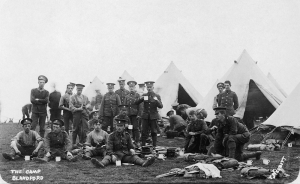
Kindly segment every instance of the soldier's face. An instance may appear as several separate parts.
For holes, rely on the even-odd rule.
[[[61,132],[61,127],[58,125],[53,125],[53,130],[56,134],[57,133]]]
[[[77,91],[77,95],[81,95],[82,93],[83,88],[82,90],[82,88],[78,88],[76,89]]]
[[[99,116],[97,112],[96,111],[93,115],[93,119],[96,119],[97,120]]]
[[[97,124],[94,124],[94,128],[97,132],[98,131],[102,128],[102,125],[99,123],[95,123]]]
[[[189,114],[189,119],[193,121],[197,119],[197,116],[194,114],[190,115]]]
[[[218,86],[219,93],[223,92],[223,88],[224,90],[223,86]]]
[[[231,86],[227,83],[224,84],[226,90],[230,90],[230,88]]]
[[[126,109],[122,109],[121,112],[122,115],[127,115],[127,110]]]
[[[26,133],[30,133],[29,132],[31,128],[31,124],[25,124],[27,125],[23,125],[23,128]]]
[[[147,91],[149,92],[153,92],[154,87],[152,86],[147,86]]]
[[[73,89],[73,87],[72,86],[68,86],[67,88],[67,92],[70,93],[72,93]]]
[[[216,119],[222,121],[225,119],[225,115],[219,112],[216,112],[215,116],[216,114]]]
[[[120,89],[124,89],[125,85],[125,83],[119,83]]]
[[[124,131],[125,127],[124,125],[117,125],[116,127],[116,131],[119,132],[120,132]]]
[[[108,91],[110,92],[114,92],[114,87],[108,87]]]
[[[135,86],[129,86],[129,88],[130,92],[134,92],[135,90]]]
[[[39,88],[44,88],[45,82],[44,80],[38,80]]]

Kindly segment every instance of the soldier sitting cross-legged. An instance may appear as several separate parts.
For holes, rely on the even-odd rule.
[[[43,162],[41,163],[47,162],[56,157],[61,157],[61,159],[62,159],[75,162],[78,158],[78,156],[73,156],[70,151],[71,149],[71,142],[66,132],[61,130],[61,128],[64,124],[63,120],[58,119],[54,119],[52,123],[53,129],[53,131],[48,133],[45,139],[45,148],[46,154],[44,158],[36,158],[32,159],[38,162]]]
[[[155,159],[156,158],[152,157],[146,160],[141,159],[141,158],[136,155],[135,154],[134,148],[130,135],[125,130],[124,132],[125,126],[125,120],[121,119],[116,119],[117,122],[116,129],[113,133],[109,135],[107,147],[107,153],[105,157],[104,157],[102,161],[98,161],[97,159],[93,158],[91,160],[92,164],[96,166],[96,167],[103,168],[111,163],[115,163],[118,160],[125,163],[130,163],[142,166],[142,167],[146,167],[151,165],[154,163]]]

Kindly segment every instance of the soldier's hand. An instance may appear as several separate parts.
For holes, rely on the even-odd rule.
[[[214,125],[211,129],[213,130],[218,128],[218,127]]]
[[[195,135],[195,133],[193,132],[189,132],[189,135]]]
[[[32,153],[32,155],[34,155],[38,153],[38,150],[36,148]]]
[[[48,153],[44,156],[49,157],[51,156],[50,152],[46,152]]]
[[[37,99],[39,98],[35,99],[37,101],[40,99]]]
[[[112,157],[112,162],[115,163],[117,159],[118,158],[114,155],[110,156]]]
[[[152,99],[157,100],[158,100],[158,98],[156,96]]]
[[[130,151],[131,155],[135,155],[135,150],[134,149],[130,149]]]
[[[17,155],[21,155],[21,152],[19,150],[15,150],[15,151]]]
[[[68,160],[69,159],[73,158],[72,152],[71,154],[68,150],[67,155]]]

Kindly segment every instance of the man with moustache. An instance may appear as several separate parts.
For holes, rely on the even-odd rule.
[[[123,79],[120,77],[118,81],[119,83],[120,89],[116,90],[115,93],[119,95],[121,102],[121,104],[125,104],[124,101],[125,103],[125,98],[129,93],[129,91],[125,89],[125,79]]]
[[[77,135],[79,138],[79,143],[85,143],[86,139],[86,134],[88,131],[88,118],[89,116],[87,108],[90,106],[90,102],[87,96],[83,95],[82,91],[85,86],[81,84],[76,84],[76,90],[77,90],[76,94],[72,95],[70,99],[69,106],[70,109],[73,114],[73,124],[72,141],[73,147],[76,148],[76,143]]]
[[[103,121],[102,129],[105,130],[107,130],[109,126],[109,128],[108,132],[113,132],[113,118],[117,115],[119,114],[119,110],[118,106],[121,105],[121,101],[119,95],[114,92],[114,83],[107,83],[108,91],[104,96],[100,106],[99,113],[99,119]]]
[[[144,102],[144,106],[142,116],[142,146],[145,146],[146,140],[148,136],[149,128],[151,131],[151,135],[153,144],[153,148],[155,149],[157,140],[157,133],[159,132],[158,127],[157,121],[160,117],[158,113],[158,108],[163,108],[163,104],[162,104],[160,95],[157,94],[153,92],[154,88],[153,84],[156,82],[150,81],[147,82],[145,82],[147,89],[148,93],[142,95],[140,99],[135,102],[137,105],[143,102]]]
[[[39,124],[40,128],[40,136],[43,137],[44,137],[45,131],[45,123],[47,115],[47,104],[49,101],[49,93],[48,91],[44,89],[44,86],[48,81],[47,77],[43,76],[45,75],[41,75],[38,77],[38,81],[39,87],[31,90],[30,99],[31,103],[33,104],[32,109],[32,123],[31,130],[35,130],[37,125]]]
[[[21,122],[23,129],[23,131],[19,132],[12,140],[10,147],[11,147],[11,153],[4,153],[2,154],[5,159],[10,160],[15,160],[16,155],[20,156],[21,157],[28,156],[37,157],[35,156],[42,157],[43,157],[43,149],[41,149],[41,148],[43,144],[43,138],[36,132],[32,130],[29,129],[31,129],[32,119],[28,118],[24,118]]]
[[[125,105],[128,105],[128,110],[127,108],[128,113],[127,113],[133,126],[132,133],[132,137],[138,147],[140,147],[140,142],[139,144],[140,136],[140,132],[138,120],[140,115],[141,115],[141,104],[138,105],[134,102],[140,99],[140,95],[136,92],[135,91],[135,87],[137,83],[136,81],[128,81],[127,84],[129,87],[130,93],[126,96],[125,101]]]
[[[59,108],[63,110],[63,115],[65,130],[69,135],[70,125],[70,120],[72,123],[73,119],[73,115],[70,108],[69,107],[70,97],[71,97],[73,93],[72,92],[74,87],[71,83],[67,85],[66,93],[62,96],[61,97],[59,103]]]

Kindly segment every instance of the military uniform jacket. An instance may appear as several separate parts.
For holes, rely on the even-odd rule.
[[[110,134],[108,138],[107,149],[107,154],[110,155],[114,155],[118,153],[119,152],[121,152],[127,155],[129,154],[129,150],[134,148],[130,135],[128,132],[124,131],[120,133],[116,131],[114,131],[114,132]]]
[[[39,88],[35,88],[31,90],[30,99],[31,103],[33,104],[32,109],[32,113],[47,113],[47,104],[49,101],[49,93],[48,91],[44,89],[40,90]],[[35,100],[38,99],[40,100]]]
[[[104,96],[100,106],[99,113],[100,117],[106,116],[113,117],[119,114],[119,110],[118,105],[121,105],[121,103],[119,95],[115,93],[109,93],[109,92],[104,95]]]
[[[45,139],[45,151],[48,152],[52,149],[63,149],[65,151],[70,151],[71,149],[71,142],[69,138],[68,139],[68,134],[64,131],[62,131],[58,133],[56,133],[52,131],[48,133]]]
[[[163,104],[162,104],[160,95],[157,94],[153,92],[151,93],[146,93],[141,96],[148,96],[148,100],[144,101],[144,99],[140,99],[134,103],[137,104],[141,104],[139,103],[144,102],[144,106],[142,116],[143,119],[152,119],[150,120],[158,119],[160,118],[157,108],[163,108]],[[154,97],[156,96],[158,100],[154,100]]]
[[[207,129],[208,129],[207,125],[205,121],[201,119],[196,119],[198,120],[191,121],[187,128],[187,132],[196,132],[200,134],[205,133],[206,133]]]
[[[130,92],[125,98],[124,104],[129,106],[128,107],[127,111],[128,116],[141,116],[141,108],[142,104],[136,104],[134,103],[140,99],[140,95],[138,93],[134,92]]]
[[[126,103],[123,102],[125,102],[125,98],[130,92],[128,90],[124,89],[123,90],[119,89],[114,92],[119,95],[121,102],[122,105]]]
[[[238,120],[231,116],[226,116],[225,120],[226,122],[225,127],[228,127],[224,129],[224,134],[232,135],[241,134],[246,133],[244,132],[249,132],[246,126],[241,123],[238,122]]]
[[[96,95],[96,96],[92,98],[91,105],[91,109],[93,109],[93,107],[98,110],[103,99],[103,95],[99,94]]]
[[[227,113],[228,111],[230,116],[231,115],[235,114],[234,110],[236,110],[239,106],[238,99],[236,93],[230,90],[225,90],[225,91],[218,95],[218,106],[225,107],[227,108]]]

